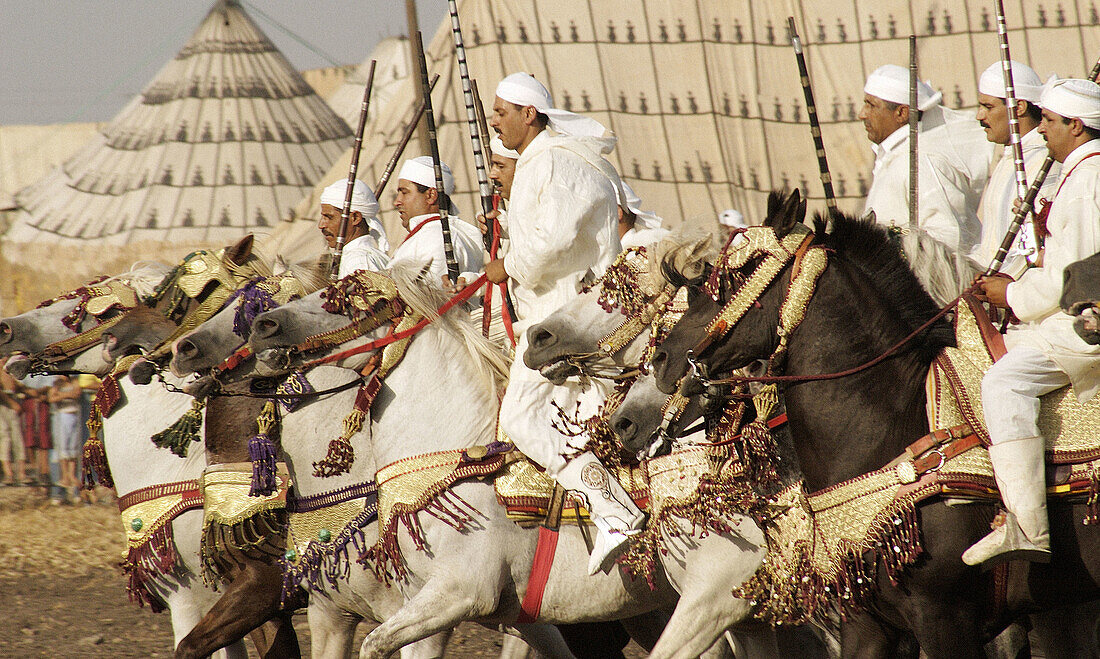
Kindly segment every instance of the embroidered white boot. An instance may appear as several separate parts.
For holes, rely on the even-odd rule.
[[[992,445],[989,451],[1001,497],[1008,511],[1005,523],[965,551],[962,558],[967,565],[994,564],[1009,560],[1027,560],[1035,562],[1049,562],[1051,558],[1049,528],[1046,506],[1046,494],[1044,452],[1045,445],[1042,437],[1030,437]]]
[[[604,570],[608,557],[632,536],[641,531],[644,521],[644,515],[637,507],[628,494],[592,452],[586,452],[569,461],[556,478],[566,490],[583,495],[586,507],[591,515],[597,531],[588,566],[588,571],[591,576]]]

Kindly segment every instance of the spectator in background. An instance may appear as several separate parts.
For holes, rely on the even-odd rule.
[[[26,473],[26,454],[19,417],[21,406],[17,393],[19,386],[13,377],[3,370],[7,357],[0,360],[0,463],[4,483],[11,486],[29,484]]]
[[[58,482],[63,492],[63,498],[72,504],[79,501],[79,483],[76,472],[76,464],[82,453],[82,435],[80,431],[80,401],[82,390],[78,384],[66,376],[59,374],[45,397],[50,405],[50,424],[53,443],[60,468],[60,476]]]
[[[31,470],[37,483],[48,488],[51,483],[49,453],[52,446],[49,422],[49,405],[46,399],[46,394],[52,382],[52,376],[28,376],[22,381],[23,393],[21,416],[24,445],[27,450],[28,459],[31,463]]]
[[[720,238],[723,245],[729,242],[729,238],[733,232],[738,229],[744,229],[748,226],[744,220],[743,215],[740,211],[733,209],[727,209],[719,212],[718,221],[721,229],[720,234]]]

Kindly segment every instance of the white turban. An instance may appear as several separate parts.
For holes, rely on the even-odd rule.
[[[398,175],[398,179],[404,179],[431,188],[436,188],[436,181],[433,160],[431,156],[420,156],[405,161]],[[455,181],[451,170],[446,163],[440,162],[441,167],[445,194],[449,196],[453,194],[455,187]]]
[[[888,64],[880,67],[870,74],[863,89],[865,93],[895,104],[909,106],[909,71],[901,66]],[[927,111],[940,104],[942,100],[942,94],[934,91],[928,82],[917,81],[917,88],[918,110]]]
[[[369,187],[362,181],[356,180],[354,184],[350,211],[359,211],[363,217],[368,235],[373,237],[376,243],[382,251],[389,251],[389,246],[384,227],[377,218],[380,209],[377,199]],[[343,212],[348,184],[348,179],[344,178],[325,188],[321,194],[320,203],[330,205]]]
[[[720,212],[718,220],[720,225],[737,228],[748,228],[743,219],[743,215],[740,211],[733,209],[728,209]]]
[[[1040,104],[1042,108],[1066,118],[1076,118],[1081,120],[1085,126],[1096,129],[1100,127],[1100,85],[1088,80],[1080,79],[1061,79],[1048,84],[1041,95]]]
[[[619,205],[633,213],[635,217],[635,226],[639,228],[650,229],[660,228],[662,224],[661,218],[651,211],[646,211],[641,209],[642,201],[633,189],[624,181],[620,181],[622,189],[621,192],[617,186],[616,191]]]
[[[518,159],[521,155],[516,151],[505,147],[498,136],[494,136],[490,142],[490,149],[492,153],[502,157],[513,159]]]
[[[379,204],[371,189],[362,181],[356,180],[353,189],[350,211],[359,211],[364,217],[376,217],[379,212]],[[320,203],[330,205],[341,211],[343,210],[348,184],[348,179],[344,178],[325,188],[321,194]]]
[[[495,95],[505,101],[522,106],[532,106],[549,118],[549,127],[556,132],[567,135],[594,137],[602,137],[606,131],[603,125],[593,119],[555,108],[549,92],[541,83],[529,74],[520,72],[509,75],[498,84]]]
[[[1041,78],[1032,68],[1017,61],[1010,62],[1016,100],[1023,100],[1033,103],[1037,103],[1041,94],[1043,85]],[[1002,64],[998,61],[988,67],[980,76],[978,88],[979,93],[1003,99],[1006,98],[1003,69]]]

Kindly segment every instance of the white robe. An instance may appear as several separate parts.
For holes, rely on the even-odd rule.
[[[629,230],[622,236],[620,241],[623,249],[625,250],[632,247],[646,246],[658,242],[670,234],[670,230],[663,227],[651,228],[640,228],[634,227]]]
[[[584,436],[574,437],[553,427],[560,407],[564,414],[581,421],[594,415],[609,391],[602,381],[585,388],[572,382],[558,388],[524,364],[522,358],[527,346],[526,328],[539,321],[576,296],[582,286],[600,276],[621,250],[617,227],[618,212],[616,188],[621,185],[613,167],[600,155],[611,151],[615,138],[581,138],[549,135],[543,131],[527,147],[518,159],[509,203],[507,227],[509,246],[503,262],[511,280],[511,293],[518,317],[516,358],[511,367],[509,385],[501,404],[500,421],[503,432],[527,455],[555,475],[567,462],[562,453],[587,441]]]
[[[1046,239],[1042,267],[1029,269],[1016,281],[1008,284],[1007,297],[1009,305],[1021,323],[1006,334],[1006,346],[1028,345],[1037,349],[1056,363],[1069,377],[1079,400],[1083,402],[1095,395],[1100,385],[1100,347],[1087,344],[1073,330],[1074,317],[1062,312],[1059,306],[1065,266],[1100,252],[1100,155],[1085,159],[1086,155],[1100,151],[1100,140],[1093,140],[1075,149],[1064,161],[1056,194],[1046,223],[1050,234]]]
[[[414,217],[409,221],[410,232],[416,231],[394,250],[391,262],[395,264],[404,262],[422,264],[430,262],[431,281],[436,285],[442,285],[442,278],[447,275],[447,266],[443,242],[442,224],[438,221],[429,221],[439,216],[433,213]],[[455,216],[448,215],[453,251],[460,275],[465,278],[471,284],[483,267],[484,262],[481,232],[477,228]]]
[[[344,245],[337,277],[342,278],[353,272],[360,270],[382,271],[390,267],[390,260],[388,256],[377,248],[375,238],[368,234],[355,238]]]
[[[994,149],[972,114],[937,106],[922,114],[918,145],[918,180],[919,210],[918,225],[935,239],[956,251],[968,254],[980,236],[977,209],[981,194],[988,176]],[[909,150],[908,127],[903,126],[872,148],[876,155],[872,183],[865,205],[865,212],[874,210],[878,223],[906,228],[909,222]]]
[[[1002,155],[994,167],[982,196],[978,212],[981,223],[981,240],[969,256],[982,271],[991,263],[1014,217],[1013,202],[1017,197],[1014,159],[1011,146],[1005,146]],[[1032,183],[1048,153],[1045,140],[1034,128],[1021,138],[1028,184]],[[1027,261],[1020,248],[1020,239],[1018,236],[1000,271],[1015,278],[1019,277],[1027,267]],[[1059,163],[1054,162],[1036,199],[1053,197],[1061,169]]]

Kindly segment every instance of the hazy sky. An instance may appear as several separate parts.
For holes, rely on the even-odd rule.
[[[59,122],[109,120],[150,81],[160,68],[181,48],[213,5],[215,0],[0,0],[0,124],[39,124]],[[341,64],[359,63],[366,58],[380,38],[405,32],[405,3],[400,0],[239,0],[243,8],[298,69],[306,69]],[[447,0],[417,0],[421,30],[428,42],[447,13]]]

